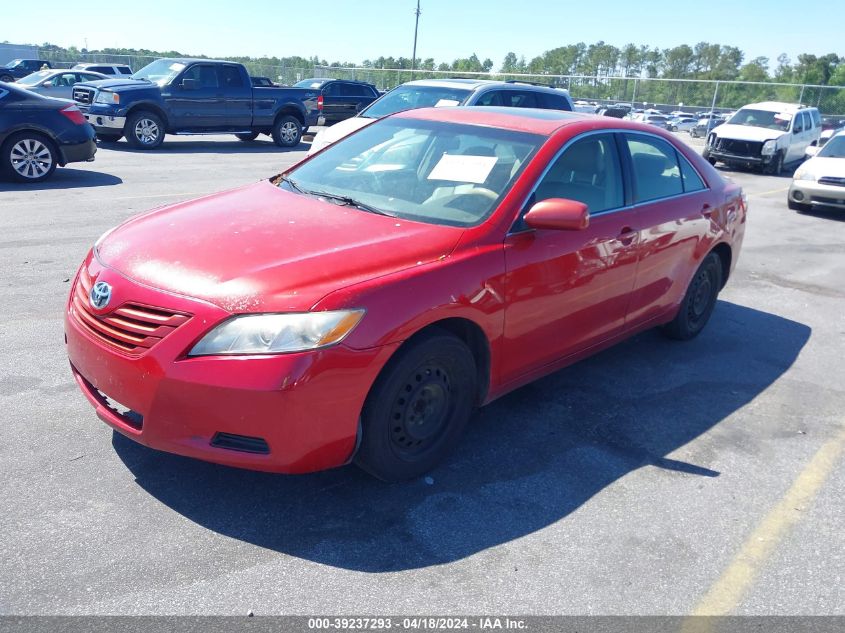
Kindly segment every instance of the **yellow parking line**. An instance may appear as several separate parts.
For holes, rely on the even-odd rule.
[[[845,424],[837,434],[820,448],[801,472],[790,488],[779,502],[764,518],[748,538],[729,566],[698,603],[692,612],[692,616],[721,616],[730,614],[738,606],[753,583],[761,568],[790,528],[803,517],[827,480],[845,451]],[[708,630],[710,624],[705,620],[690,620],[684,631],[699,631]]]
[[[763,196],[776,193],[780,193],[788,191],[789,187],[785,187],[777,189],[761,192],[756,192],[747,194],[747,197],[752,197]]]

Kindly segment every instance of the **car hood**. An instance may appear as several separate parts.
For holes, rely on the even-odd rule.
[[[376,121],[376,119],[357,116],[339,122],[327,128],[320,131],[314,138],[311,148],[308,153],[311,154],[319,150]]]
[[[98,89],[120,90],[131,89],[141,89],[158,88],[157,84],[152,83],[144,80],[136,80],[125,78],[116,78],[114,79],[105,79],[80,82],[75,85],[92,87]]]
[[[102,264],[138,282],[159,289],[208,301],[231,312],[253,312],[307,310],[329,293],[352,284],[443,258],[454,249],[464,229],[406,221],[371,213],[279,189],[268,181],[158,209],[125,222],[100,240],[96,254]]]
[[[718,137],[739,140],[763,142],[778,138],[784,134],[784,132],[767,128],[742,125],[733,125],[728,123],[724,123],[714,130]]]
[[[830,177],[845,178],[845,158],[825,157],[819,157],[817,156],[810,159],[801,166],[801,171],[809,172],[813,174],[817,177],[821,177],[825,176]]]

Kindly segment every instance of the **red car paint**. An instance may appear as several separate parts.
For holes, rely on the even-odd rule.
[[[428,224],[375,215],[282,190],[266,181],[137,216],[106,236],[87,257],[75,279],[65,318],[68,354],[78,384],[105,422],[125,435],[154,448],[237,467],[288,473],[308,472],[347,463],[354,453],[362,404],[380,371],[405,340],[425,327],[449,319],[483,334],[489,354],[482,360],[487,384],[481,404],[635,333],[673,319],[698,263],[716,247],[730,272],[735,265],[744,233],[746,208],[739,187],[725,182],[703,158],[656,127],[597,117],[542,118],[481,108],[416,110],[391,117],[459,122],[542,134],[548,138],[487,220],[469,229]],[[665,138],[692,163],[707,185],[705,190],[592,218],[588,227],[579,231],[530,230],[510,233],[510,228],[536,182],[561,148],[575,136],[594,130],[634,130]],[[193,345],[212,328],[234,314],[347,309],[366,308],[366,316],[341,344],[315,351],[263,356],[187,356]],[[265,438],[270,454],[257,454],[210,446],[217,432]],[[113,286],[112,304],[102,313],[85,301],[92,284],[104,280]],[[141,311],[152,323],[149,336],[125,331],[119,310]],[[111,408],[100,392],[144,416],[142,426]]]

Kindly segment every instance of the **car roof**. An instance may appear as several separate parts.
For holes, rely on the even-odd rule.
[[[618,119],[551,109],[494,107],[488,106],[471,106],[467,107],[424,108],[409,110],[393,114],[390,118],[416,119],[493,127],[544,135],[549,135],[564,126],[574,123],[589,121],[595,123],[597,127],[619,127],[622,122]],[[629,125],[634,129],[644,129],[640,125]]]
[[[507,82],[498,80],[482,79],[458,78],[442,78],[440,79],[427,79],[410,81],[401,85],[405,86],[412,85],[430,87],[465,87],[470,90],[476,90],[481,88],[494,86],[509,89],[507,88],[559,93],[568,92],[564,89],[556,88],[552,86],[534,84],[522,82]]]
[[[742,107],[743,110],[747,108],[782,113],[794,113],[800,110],[809,109],[811,108],[805,105],[771,101],[763,102],[748,104]]]

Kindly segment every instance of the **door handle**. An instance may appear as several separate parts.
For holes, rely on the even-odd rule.
[[[624,227],[621,231],[617,238],[617,240],[625,246],[628,246],[632,244],[638,235],[638,231],[635,230],[630,227]]]

